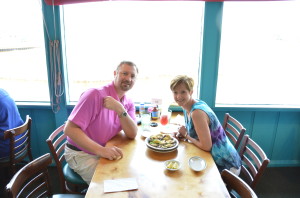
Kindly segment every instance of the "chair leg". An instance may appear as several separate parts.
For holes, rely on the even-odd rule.
[[[2,185],[2,181],[5,185],[9,182],[10,178],[10,173],[11,175],[10,171],[10,167],[1,167],[0,169],[0,173],[1,177],[0,178],[1,183],[0,187]]]
[[[31,151],[31,149],[28,153],[29,160],[32,161],[33,161],[33,157]]]
[[[16,164],[12,164],[11,166],[10,173],[12,177],[16,172]]]
[[[4,182],[6,187],[6,184],[10,181],[14,174],[14,167],[15,166],[11,165],[6,167],[1,167],[0,170],[0,176],[1,174],[0,179],[1,183]]]
[[[68,193],[77,194],[85,194],[86,192],[87,187],[88,189],[88,185],[84,186],[75,185],[67,183],[67,180],[65,183],[66,190]]]
[[[0,196],[3,195],[4,195],[5,191],[5,187],[8,183],[10,181],[9,177],[8,173],[9,175],[8,167],[1,167],[0,170],[0,176],[1,174],[0,179]]]

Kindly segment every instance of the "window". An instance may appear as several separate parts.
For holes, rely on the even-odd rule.
[[[0,63],[1,67],[0,78],[0,85],[17,101],[30,101],[49,102],[49,92],[47,74],[47,70],[45,54],[45,49],[42,12],[40,3],[36,0],[30,0],[26,1],[20,0],[10,0],[8,1],[0,1],[0,25],[1,29],[0,34]]]
[[[220,53],[219,72],[216,101],[216,106],[225,105],[274,105],[290,107],[300,106],[300,94],[299,90],[300,80],[299,76],[300,70],[300,59],[299,55],[300,49],[300,28],[299,24],[300,14],[300,1],[273,1],[269,2],[224,2],[222,28],[222,33]],[[235,90],[230,88],[232,84],[238,88]]]
[[[126,60],[132,61],[137,64],[139,71],[138,79],[133,89],[128,92],[135,102],[150,102],[152,98],[161,98],[165,102],[173,101],[172,93],[169,87],[170,82],[172,78],[179,74],[185,74],[193,77],[196,84],[198,81],[198,72],[200,61],[202,32],[203,2],[159,2],[147,1],[141,2],[133,1],[119,2],[101,2],[67,5],[63,6],[64,26],[66,47],[67,69],[69,88],[69,101],[74,102],[78,101],[80,94],[87,89],[93,87],[99,87],[113,80],[113,72],[121,61]],[[194,91],[197,95],[197,86]]]

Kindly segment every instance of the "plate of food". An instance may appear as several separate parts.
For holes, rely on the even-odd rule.
[[[161,134],[155,134],[150,136],[145,139],[145,144],[146,142],[147,147],[154,151],[159,152],[170,152],[177,149],[179,143],[177,139],[168,134],[163,134],[159,133]]]
[[[190,168],[194,170],[195,171],[201,171],[205,169],[206,167],[206,162],[203,158],[196,156],[192,157],[189,160],[189,164]]]

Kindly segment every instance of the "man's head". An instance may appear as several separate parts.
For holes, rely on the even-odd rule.
[[[121,91],[125,92],[131,89],[135,83],[137,76],[138,72],[138,68],[137,67],[133,62],[127,61],[122,61],[114,72],[114,83],[117,90],[117,91]]]

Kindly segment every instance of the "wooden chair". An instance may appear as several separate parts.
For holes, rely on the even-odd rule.
[[[257,196],[250,186],[240,178],[239,177],[228,170],[226,169],[225,169],[221,172],[221,176],[226,186],[231,197],[253,198],[257,198]]]
[[[224,119],[223,124],[223,128],[225,131],[227,136],[232,142],[235,148],[238,150],[240,144],[245,134],[246,130],[240,122],[233,117],[228,113],[226,113]]]
[[[16,165],[19,163],[23,162],[26,157],[28,157],[31,162],[33,159],[31,151],[30,138],[32,120],[30,116],[26,115],[26,120],[24,124],[18,127],[4,131],[4,139],[9,139],[10,141],[10,152],[9,157],[0,158],[0,167],[9,167],[9,172],[11,176],[16,173]],[[21,133],[21,136],[16,139],[16,136],[20,135]]]
[[[84,197],[83,195],[75,194],[77,195],[71,194],[61,194],[53,196],[52,197],[52,193],[50,183],[48,169],[48,165],[52,164],[52,159],[50,153],[48,153],[30,162],[17,172],[6,186],[6,191],[9,198],[24,197],[48,197],[75,198]]]
[[[257,185],[257,184],[264,172],[270,161],[267,157],[265,153],[261,148],[261,147],[254,142],[249,136],[250,135],[245,135],[245,136],[241,144],[240,154],[243,164],[241,168],[241,172],[240,177],[244,179],[250,186],[253,190],[254,190]]]
[[[81,193],[82,190],[84,190],[88,188],[88,184],[75,172],[69,167],[65,160],[64,154],[64,150],[66,141],[66,136],[63,131],[65,125],[64,124],[59,127],[53,132],[52,133],[46,141],[57,167],[57,169],[60,181],[60,186],[62,190],[62,192],[77,193]],[[82,192],[83,195],[85,193],[83,192]]]

